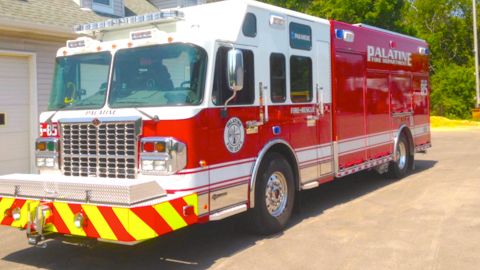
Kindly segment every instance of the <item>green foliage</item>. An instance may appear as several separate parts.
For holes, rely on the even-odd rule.
[[[405,31],[424,39],[429,43],[432,54],[431,61],[433,68],[450,63],[461,65],[467,64],[469,59],[472,55],[473,48],[472,25],[472,17],[471,0],[416,0],[409,2],[404,15],[403,26]]]
[[[355,1],[347,0],[314,0],[307,10],[307,13],[314,15],[351,23],[364,23],[395,31],[401,31],[401,26],[402,11],[405,5],[405,0],[359,0]]]
[[[474,68],[470,65],[466,66],[462,66],[455,64],[448,64],[437,68],[435,73],[431,78],[431,86],[432,90],[430,98],[431,98],[431,104],[432,114],[445,116],[449,118],[470,118],[470,110],[475,106],[475,83]]]
[[[309,6],[311,1],[305,0],[263,0],[263,2],[278,6],[297,11],[301,12],[305,12],[306,8]]]

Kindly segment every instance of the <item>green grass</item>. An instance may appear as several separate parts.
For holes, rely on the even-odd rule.
[[[451,129],[458,128],[472,128],[479,127],[480,129],[480,121],[468,120],[457,120],[449,119],[444,117],[436,116],[431,116],[430,119],[432,128],[447,128]]]

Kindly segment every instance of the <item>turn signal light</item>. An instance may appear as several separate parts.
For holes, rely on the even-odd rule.
[[[55,142],[51,141],[37,141],[36,146],[36,150],[41,151],[46,151],[46,150],[50,151],[54,151],[55,149]]]
[[[165,146],[165,142],[157,142],[155,145],[155,150],[158,152],[165,152],[166,148]]]
[[[36,150],[40,151],[44,151],[47,149],[47,145],[46,142],[37,142],[36,146]]]

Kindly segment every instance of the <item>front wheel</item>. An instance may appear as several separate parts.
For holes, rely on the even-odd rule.
[[[255,187],[255,206],[251,211],[250,217],[252,222],[253,230],[261,234],[272,234],[281,231],[286,225],[292,213],[295,194],[294,179],[292,169],[290,165],[283,156],[277,153],[270,153],[263,161],[258,174]]]
[[[389,170],[389,175],[390,177],[399,179],[404,177],[407,173],[410,162],[411,157],[408,142],[404,136],[401,136],[398,142],[397,147],[395,150],[396,152],[396,159],[390,163]]]

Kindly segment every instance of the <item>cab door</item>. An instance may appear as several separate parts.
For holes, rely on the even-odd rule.
[[[255,161],[254,157],[258,154],[259,134],[247,132],[247,122],[258,119],[259,113],[258,99],[256,95],[255,61],[257,52],[255,47],[218,43],[215,55],[211,101],[208,118],[208,157],[210,189],[210,214],[232,205],[246,203],[248,198],[248,185],[252,168]],[[227,77],[227,53],[233,48],[241,50],[244,64],[244,81],[243,88],[235,93],[230,89]]]

